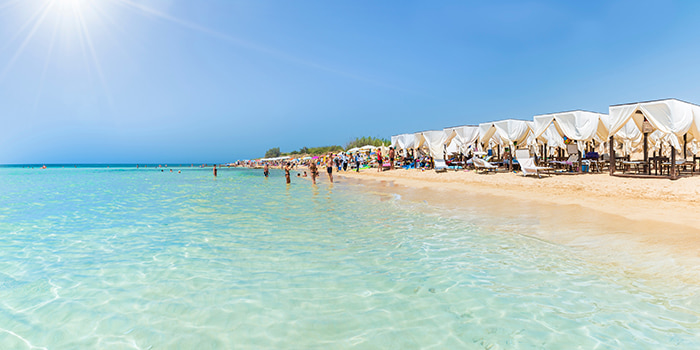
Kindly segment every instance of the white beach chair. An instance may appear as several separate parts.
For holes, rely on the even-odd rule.
[[[547,172],[548,176],[552,168],[546,167],[540,167],[536,165],[534,158],[529,155],[529,150],[515,150],[515,157],[519,164],[522,172],[524,176],[533,175],[538,176],[538,178],[541,178],[541,172]]]
[[[571,154],[567,160],[565,161],[552,161],[548,162],[551,164],[555,164],[564,167],[570,167],[575,168],[575,165],[579,162],[579,158],[578,154]]]
[[[497,171],[498,168],[499,167],[483,159],[476,157],[472,157],[472,161],[477,171],[481,170],[486,172],[493,171]]]
[[[448,168],[445,161],[441,159],[435,159],[434,162],[434,166],[435,164],[434,170],[439,173],[443,172],[447,172]]]

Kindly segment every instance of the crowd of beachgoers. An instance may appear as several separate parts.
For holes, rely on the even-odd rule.
[[[533,116],[532,120],[508,119],[485,123],[394,135],[390,145],[379,147],[366,146],[335,154],[330,153],[322,156],[280,157],[237,162],[235,166],[278,166],[284,168],[299,166],[323,167],[332,173],[332,168],[359,170],[363,167],[376,167],[378,171],[401,168],[432,169],[443,172],[451,169],[478,170],[483,172],[520,171],[525,175],[577,174],[608,171],[612,175],[643,177],[664,177],[673,179],[694,174],[700,170],[700,110],[700,106],[673,99],[660,100],[610,106],[610,115],[579,110]]]

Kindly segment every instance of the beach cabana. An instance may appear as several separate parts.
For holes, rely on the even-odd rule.
[[[392,136],[392,145],[396,151],[406,151],[409,149],[414,148],[416,141],[416,135],[411,133],[409,134],[403,134]]]
[[[443,129],[446,138],[445,143],[448,147],[448,150],[452,150],[456,149],[464,154],[470,145],[475,145],[479,138],[479,126],[458,126]]]
[[[508,119],[504,120],[479,124],[479,142],[485,146],[491,141],[495,139],[498,145],[509,145],[512,151],[514,151],[517,145],[527,144],[528,137],[532,132],[531,125],[525,120]],[[509,168],[512,168],[512,156],[509,161]]]
[[[394,135],[392,136],[391,137],[391,146],[395,148],[395,149],[399,149],[399,144],[398,140],[401,135]]]
[[[673,179],[677,178],[676,170],[676,151],[684,151],[684,159],[687,155],[687,142],[692,141],[700,137],[700,106],[675,99],[660,100],[614,105],[609,107],[610,118],[609,123],[610,134],[614,135],[624,127],[631,119],[643,136],[642,146],[644,151],[644,164],[646,173],[650,174],[648,163],[648,135],[657,131],[656,137],[669,143],[671,150],[671,159],[669,165],[669,176]],[[614,164],[614,148],[612,144],[615,137],[610,137],[611,164]],[[610,175],[614,174],[614,166],[610,166]]]
[[[532,146],[536,151],[536,153],[545,159],[547,158],[550,150],[566,149],[566,145],[564,140],[555,126],[552,123],[543,133],[536,137],[534,131],[528,138],[528,145]],[[536,129],[533,121],[531,124],[533,130]],[[542,146],[541,151],[539,146]]]
[[[442,130],[429,130],[421,133],[422,137],[422,142],[421,146],[425,147],[428,149],[430,156],[434,159],[444,159],[444,153],[445,149],[444,146],[447,138],[445,132]]]
[[[370,145],[366,145],[359,148],[360,151],[367,151],[371,152],[378,148],[375,146]]]
[[[418,155],[417,151],[425,154],[428,153],[427,146],[426,144],[425,146],[425,139],[421,131],[413,134],[413,143],[411,147],[414,150],[416,158]]]
[[[532,130],[528,121],[511,119],[504,120],[479,124],[479,142],[484,145],[495,137],[499,144],[514,146],[526,143],[529,134]]]
[[[555,129],[562,138],[565,137],[576,142],[580,152],[585,152],[586,144],[595,140],[601,144],[607,140],[609,134],[607,126],[608,116],[604,114],[585,111],[580,110],[533,116],[535,137],[540,138],[553,125]]]
[[[629,120],[622,128],[612,135],[614,139],[618,144],[620,148],[621,153],[626,156],[639,151],[641,147],[643,139],[643,136],[641,132],[636,126],[632,120]]]

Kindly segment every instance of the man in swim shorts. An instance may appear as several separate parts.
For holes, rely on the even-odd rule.
[[[388,155],[390,163],[390,170],[393,170],[394,168],[395,151],[392,146],[391,148],[390,146],[389,150]]]
[[[263,172],[265,177],[267,178],[269,175],[269,167],[267,163],[265,163],[264,168],[264,172]]]
[[[332,176],[333,168],[333,154],[331,153],[328,157],[326,164],[326,169],[331,183],[333,183],[333,174]]]

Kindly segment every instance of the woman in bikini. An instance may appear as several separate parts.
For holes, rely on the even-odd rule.
[[[317,166],[315,161],[312,161],[309,166],[309,169],[311,173],[312,183],[315,184],[316,184],[316,178],[318,175],[318,171]]]
[[[289,162],[285,165],[284,169],[285,173],[286,183],[289,184],[291,183],[290,176],[290,171],[291,167]]]

